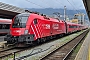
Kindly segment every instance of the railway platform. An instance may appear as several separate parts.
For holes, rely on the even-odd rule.
[[[6,36],[0,36],[0,48],[4,47],[5,43],[6,43],[8,42],[4,41],[4,37]]]
[[[6,43],[8,43],[6,41],[2,41],[1,43],[0,41],[0,48],[4,48],[5,44]]]
[[[90,60],[90,30],[84,41],[81,47],[74,60]]]

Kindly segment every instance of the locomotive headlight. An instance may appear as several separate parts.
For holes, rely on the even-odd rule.
[[[28,30],[25,30],[24,34],[28,34]]]

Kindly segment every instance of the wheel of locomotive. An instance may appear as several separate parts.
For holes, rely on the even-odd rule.
[[[40,39],[37,39],[37,44],[40,44],[41,40],[40,42]]]
[[[46,42],[46,38],[43,38],[43,42]]]
[[[56,38],[59,38],[61,36],[57,35],[56,34]]]
[[[63,34],[61,34],[60,37],[63,37]]]
[[[54,40],[56,37],[56,35],[54,35],[53,38]]]
[[[52,35],[51,37],[50,35],[50,39],[53,39]]]
[[[61,34],[58,36],[61,37]]]
[[[41,41],[39,42],[44,43],[46,40],[46,38],[41,38]]]
[[[62,38],[64,35],[65,34],[62,34]]]

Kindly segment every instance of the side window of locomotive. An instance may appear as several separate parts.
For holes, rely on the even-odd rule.
[[[34,24],[37,24],[38,23],[36,18],[35,20],[34,18]]]

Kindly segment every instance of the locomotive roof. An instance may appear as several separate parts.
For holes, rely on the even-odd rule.
[[[22,13],[20,14],[16,15],[18,16],[29,16],[31,14],[29,13]]]
[[[45,18],[43,17],[47,17],[46,18],[46,20],[50,21],[59,22],[59,21],[62,22],[62,20],[60,20],[53,18],[46,16],[42,16],[37,14],[31,14],[33,15],[37,18],[41,19],[45,19]]]
[[[41,14],[31,13],[21,13],[23,14],[18,14],[18,16],[27,16],[32,15],[36,17],[34,18],[44,19],[45,20],[44,16],[45,17],[48,18],[46,20],[50,21],[59,22],[63,22],[63,20],[61,20],[49,17],[46,15],[41,15],[43,14],[39,15]]]

